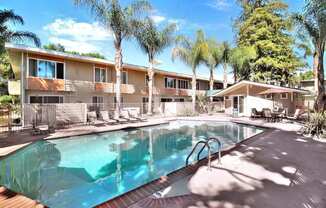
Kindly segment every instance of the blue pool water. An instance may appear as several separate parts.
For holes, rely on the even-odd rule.
[[[127,130],[53,140],[36,142],[0,161],[0,184],[29,197],[40,201],[50,207],[67,207],[72,208],[91,207],[113,198],[178,169],[184,167],[186,158],[197,141],[205,137],[216,136],[220,138],[224,149],[264,130],[257,128],[228,122],[182,121],[172,121],[168,124],[141,128],[133,130]],[[207,155],[206,151],[203,156]]]

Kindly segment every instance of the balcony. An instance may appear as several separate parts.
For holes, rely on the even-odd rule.
[[[65,91],[65,80],[57,79],[45,79],[37,77],[28,77],[27,80],[27,85],[26,89],[30,90],[47,91]]]

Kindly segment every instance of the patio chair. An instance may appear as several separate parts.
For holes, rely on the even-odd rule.
[[[91,124],[96,126],[97,125],[103,125],[104,123],[104,122],[97,119],[97,115],[95,111],[89,111],[91,112],[87,112],[87,120],[88,124]]]
[[[262,116],[257,110],[256,108],[252,108],[251,111],[251,116],[249,117],[254,118],[261,118]]]
[[[110,118],[109,112],[107,111],[101,111],[99,112],[101,120],[107,124],[112,125],[112,124],[116,124],[119,123],[115,120]]]
[[[121,110],[121,118],[125,119],[131,122],[137,122],[138,120],[134,118],[130,117],[129,112],[126,110]]]
[[[143,117],[140,117],[137,111],[138,110],[129,110],[128,113],[129,111],[129,116],[133,118],[139,120],[137,121],[146,122],[147,120],[147,119]]]
[[[266,121],[267,120],[269,122],[274,120],[272,114],[271,115],[271,110],[269,109],[263,109],[263,115]]]
[[[300,110],[302,109],[296,109],[295,114],[294,112],[293,116],[288,116],[285,118],[289,120],[293,120],[300,121],[304,119],[300,116],[304,113]]]
[[[109,112],[109,118],[115,120],[117,122],[122,124],[123,123],[128,123],[128,120],[121,117],[122,116],[119,117],[115,115],[114,116],[114,112],[111,112],[111,115]]]

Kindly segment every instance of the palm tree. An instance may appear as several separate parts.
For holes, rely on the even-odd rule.
[[[320,111],[325,109],[325,100],[324,73],[324,56],[326,36],[326,10],[325,5],[322,1],[316,0],[311,0],[306,2],[305,10],[303,14],[294,14],[293,18],[298,27],[298,32],[304,31],[305,35],[309,37],[314,45],[313,56],[313,70],[315,74],[315,85],[317,96],[315,102],[314,107],[316,111]]]
[[[208,67],[210,72],[209,83],[209,88],[211,92],[214,88],[214,71],[222,61],[223,49],[221,45],[217,43],[214,39],[209,39],[208,41],[207,39],[208,49],[208,53],[206,58],[205,56],[205,62]],[[213,97],[210,97],[211,102],[213,101]]]
[[[22,17],[16,14],[15,14],[13,10],[9,10],[3,9],[5,10],[0,10],[0,54],[4,52],[5,50],[5,44],[6,42],[25,41],[31,41],[38,47],[42,46],[41,45],[40,39],[33,33],[25,31],[13,31],[8,24],[19,24],[23,25],[24,21]]]
[[[195,112],[196,102],[196,68],[202,63],[203,63],[208,52],[208,45],[205,39],[205,36],[203,31],[202,30],[198,30],[196,34],[196,40],[192,41],[186,37],[181,35],[176,38],[176,45],[172,52],[172,58],[173,62],[177,57],[179,59],[187,65],[191,67],[193,75],[192,76],[192,107],[194,112]]]
[[[227,75],[227,68],[230,61],[231,48],[228,42],[224,41],[222,44],[223,51],[222,55],[222,59],[221,60],[223,64],[223,88],[227,88],[227,81],[228,83],[227,78],[228,80]],[[234,82],[236,82],[236,75],[234,78]]]
[[[257,54],[255,48],[251,47],[237,47],[233,49],[232,49],[230,53],[229,62],[233,69],[234,77],[235,81],[248,80],[254,79],[252,77],[251,78],[252,74],[250,63],[253,60],[257,57]]]
[[[135,26],[144,13],[150,10],[151,6],[148,1],[144,0],[140,0],[136,1],[125,7],[121,7],[119,0],[74,0],[76,5],[86,5],[96,17],[106,28],[112,32],[114,37],[115,57],[116,83],[116,116],[120,116],[121,106],[121,83],[122,57],[122,41],[133,36],[135,31]]]
[[[141,49],[147,54],[148,58],[149,65],[148,70],[148,87],[149,91],[148,104],[148,114],[152,114],[152,105],[153,89],[154,65],[155,57],[160,53],[167,47],[172,43],[172,35],[176,28],[176,24],[170,24],[163,29],[159,30],[151,18],[147,17],[147,18],[137,26],[138,30],[135,35]]]

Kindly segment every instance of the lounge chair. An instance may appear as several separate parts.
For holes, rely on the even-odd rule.
[[[88,124],[97,125],[103,125],[104,123],[104,122],[97,119],[97,115],[95,111],[89,111],[91,112],[87,112],[87,118]]]
[[[119,117],[113,114],[110,114],[109,112],[109,118],[110,118],[114,120],[119,123],[128,123],[128,120],[123,118],[120,116]]]
[[[129,110],[128,113],[129,111],[129,116],[133,118],[139,120],[137,121],[141,121],[144,122],[148,120],[145,118],[140,117],[138,114],[137,110]]]
[[[137,122],[138,120],[136,118],[130,117],[129,112],[126,110],[122,110],[121,113],[121,118],[125,119],[131,122]]]
[[[304,119],[300,116],[304,113],[300,110],[302,109],[296,109],[296,110],[293,116],[288,116],[285,118],[289,120],[293,120],[300,121]]]
[[[108,111],[100,111],[100,117],[103,122],[107,124],[117,124],[117,121],[113,119],[111,119]]]
[[[41,125],[37,126],[33,125],[32,131],[31,133],[33,136],[38,135],[44,135],[50,133],[50,130],[48,125]]]
[[[257,110],[256,108],[252,108],[251,111],[251,116],[249,117],[254,118],[261,118],[262,116]]]
[[[273,121],[274,120],[272,114],[271,115],[271,110],[269,109],[263,109],[263,115],[265,119],[269,122],[269,121]]]

